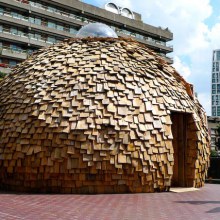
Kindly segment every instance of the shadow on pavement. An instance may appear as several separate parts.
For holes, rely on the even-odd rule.
[[[177,203],[185,203],[195,205],[211,204],[220,204],[220,201],[177,201]],[[220,212],[220,207],[217,207],[208,211],[206,212],[209,213],[216,213]]]

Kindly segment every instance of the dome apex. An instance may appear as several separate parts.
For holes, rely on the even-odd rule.
[[[84,26],[80,29],[76,35],[78,37],[107,37],[118,38],[117,34],[115,33],[113,29],[112,29],[108,26],[104,24],[100,23],[91,23],[89,24]]]

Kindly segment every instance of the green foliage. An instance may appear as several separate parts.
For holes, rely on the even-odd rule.
[[[215,157],[219,156],[217,151],[212,149],[210,153],[210,155],[211,157]]]
[[[6,73],[0,72],[0,79],[4,78],[6,75]]]

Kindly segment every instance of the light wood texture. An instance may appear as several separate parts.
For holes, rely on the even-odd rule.
[[[24,191],[86,193],[152,192],[169,190],[176,161],[175,152],[172,141],[175,134],[172,128],[172,112],[188,113],[187,124],[180,129],[187,129],[184,180],[187,186],[200,187],[204,185],[205,177],[209,164],[209,137],[205,112],[192,92],[191,87],[175,70],[147,47],[129,39],[93,38],[86,39],[70,39],[48,48],[41,49],[31,57],[16,67],[11,74],[0,82],[0,187]],[[178,129],[178,125],[173,128]]]

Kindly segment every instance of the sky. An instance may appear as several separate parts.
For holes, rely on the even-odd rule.
[[[104,7],[105,3],[110,2],[115,2],[118,6],[127,7],[133,11],[141,14],[143,22],[155,26],[160,26],[164,28],[168,27],[173,32],[174,40],[168,43],[173,45],[174,52],[169,54],[175,60],[173,65],[176,69],[186,80],[188,82],[193,84],[195,92],[197,92],[199,101],[203,106],[206,111],[207,115],[211,115],[211,77],[212,55],[212,51],[215,49],[220,49],[220,0],[150,0],[146,1],[140,0],[114,0],[110,1],[102,0],[83,0],[83,2],[100,7]]]

